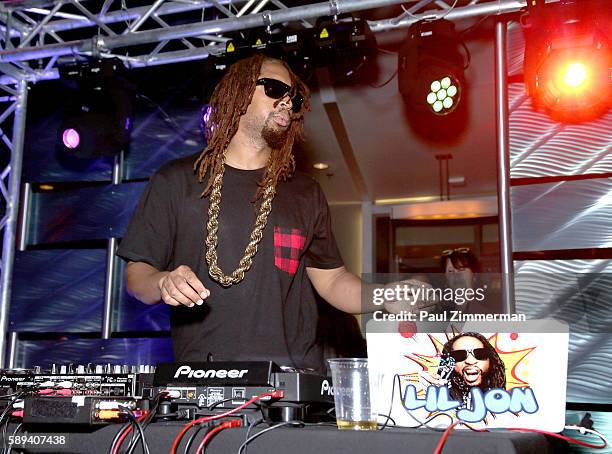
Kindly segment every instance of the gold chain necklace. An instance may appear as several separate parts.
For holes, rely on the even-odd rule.
[[[225,159],[223,155],[221,166],[221,171],[215,176],[209,201],[207,229],[207,235],[205,243],[206,247],[206,258],[210,277],[225,287],[228,287],[239,282],[244,279],[245,272],[251,267],[253,258],[257,252],[258,245],[263,236],[263,231],[266,225],[268,216],[271,211],[272,201],[275,195],[275,190],[274,186],[269,186],[265,189],[262,202],[257,216],[254,228],[250,236],[250,241],[245,250],[244,255],[240,261],[238,267],[229,275],[225,275],[218,265],[217,251],[218,239],[217,233],[219,228],[218,219],[220,208],[222,183],[224,171]]]

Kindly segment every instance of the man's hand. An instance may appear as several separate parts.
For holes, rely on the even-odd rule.
[[[173,306],[178,306],[183,305],[189,307],[203,304],[204,300],[210,295],[210,291],[206,288],[189,267],[185,265],[182,265],[161,277],[158,282],[158,287],[161,293],[162,300],[167,304]]]

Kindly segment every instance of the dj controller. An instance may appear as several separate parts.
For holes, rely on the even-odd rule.
[[[217,362],[161,363],[157,366],[93,365],[53,365],[49,371],[37,367],[30,369],[0,369],[0,413],[22,419],[23,424],[78,424],[95,425],[126,421],[126,410],[136,416],[154,411],[157,418],[189,419],[208,414],[212,415],[238,408],[236,413],[261,412],[269,421],[318,420],[325,417],[334,404],[333,390],[330,377],[297,371],[285,371],[272,362],[261,361],[243,362]]]

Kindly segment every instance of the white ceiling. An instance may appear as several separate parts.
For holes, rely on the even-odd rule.
[[[376,88],[366,85],[334,87],[323,86],[323,97],[327,100],[335,97],[358,167],[366,188],[365,200],[435,196],[439,196],[439,170],[435,155],[451,153],[454,157],[450,162],[450,176],[464,176],[466,183],[464,187],[451,188],[451,198],[469,198],[496,194],[496,164],[494,74],[494,51],[492,38],[466,41],[472,56],[470,67],[466,71],[466,79],[469,85],[468,108],[468,122],[464,133],[451,144],[430,143],[413,132],[404,115],[396,78],[384,87]],[[350,172],[321,99],[321,90],[313,89],[313,109],[306,116],[307,143],[303,146],[307,163],[322,161],[329,163],[331,168],[326,171],[313,171],[331,203],[354,202],[363,199]],[[376,59],[380,68],[378,85],[388,79],[397,68],[397,55],[379,52]],[[391,48],[406,35],[405,31],[382,33],[376,36],[380,47]]]

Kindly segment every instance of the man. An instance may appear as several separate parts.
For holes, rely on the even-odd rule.
[[[176,360],[273,360],[283,365],[324,370],[322,350],[316,343],[317,312],[311,284],[324,299],[340,310],[354,314],[361,312],[361,281],[345,269],[332,233],[328,207],[321,189],[312,179],[294,172],[293,143],[303,135],[303,114],[309,107],[309,90],[284,62],[256,55],[232,65],[213,93],[207,127],[209,134],[207,148],[197,157],[183,158],[165,165],[152,177],[117,253],[129,262],[126,269],[127,290],[146,305],[162,301],[170,306],[173,344]]]
[[[444,346],[442,352],[442,358],[452,358],[454,362],[454,367],[448,379],[449,395],[469,408],[469,392],[471,388],[478,387],[484,392],[494,388],[505,389],[506,382],[504,364],[497,352],[483,335],[473,332],[467,332],[458,335],[449,340]]]

